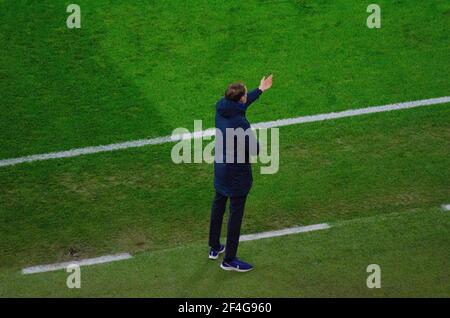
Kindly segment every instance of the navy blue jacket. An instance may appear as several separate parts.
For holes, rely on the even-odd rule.
[[[216,146],[215,150],[216,156],[214,166],[214,184],[216,191],[223,195],[230,197],[244,196],[248,194],[252,185],[253,180],[252,175],[251,164],[249,158],[249,138],[245,138],[245,150],[246,154],[244,163],[237,163],[237,159],[232,163],[226,163],[226,128],[241,128],[245,130],[250,128],[250,124],[246,118],[245,114],[247,109],[262,93],[261,89],[256,89],[248,93],[247,100],[245,104],[228,100],[223,98],[216,103],[216,119],[215,117],[216,130],[221,130],[223,138],[222,149],[218,149],[219,146],[216,137]],[[238,145],[235,138],[233,153],[236,154]],[[222,157],[221,163],[218,159],[218,156]]]

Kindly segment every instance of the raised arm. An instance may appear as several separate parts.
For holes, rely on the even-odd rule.
[[[255,89],[251,91],[247,94],[247,102],[246,100],[245,106],[246,108],[252,104],[253,102],[257,100],[262,93],[263,91],[258,88]]]
[[[270,77],[263,77],[260,82],[260,84],[258,88],[251,91],[247,94],[247,101],[244,105],[246,109],[248,107],[255,101],[256,101],[263,92],[271,88],[273,75],[268,76]]]

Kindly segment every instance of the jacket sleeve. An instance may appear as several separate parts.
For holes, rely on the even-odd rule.
[[[256,88],[248,93],[247,96],[247,101],[245,104],[241,104],[244,111],[255,101],[257,100],[262,93],[262,91],[258,88]]]

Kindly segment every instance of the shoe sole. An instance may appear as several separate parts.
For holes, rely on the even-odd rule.
[[[253,268],[247,269],[243,270],[245,269],[240,269],[233,267],[229,266],[231,267],[224,267],[222,263],[220,266],[223,270],[230,271],[243,272],[247,272],[253,270]]]

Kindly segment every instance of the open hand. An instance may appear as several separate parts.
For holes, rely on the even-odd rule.
[[[272,86],[272,81],[273,75],[271,75],[266,78],[267,77],[263,77],[260,82],[259,88],[261,91],[265,91],[271,88]]]

